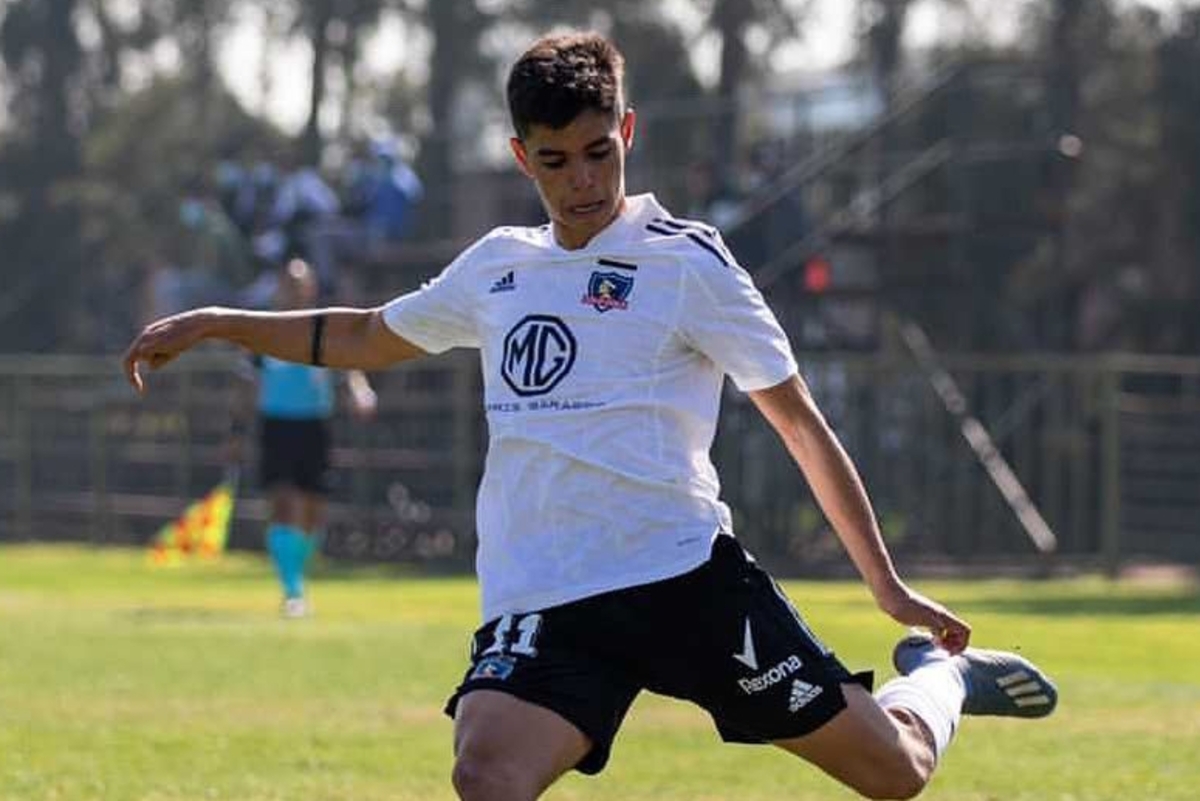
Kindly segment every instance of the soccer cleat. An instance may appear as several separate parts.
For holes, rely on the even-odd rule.
[[[962,675],[966,691],[962,712],[969,715],[1035,718],[1050,715],[1057,703],[1057,687],[1038,668],[1025,658],[1010,652],[970,648],[954,656],[937,646],[932,636],[922,632],[913,632],[898,642],[893,651],[893,663],[897,671],[905,676],[928,660],[951,659]]]
[[[306,599],[303,597],[289,597],[284,599],[281,608],[281,616],[287,619],[297,619],[307,617],[310,612]]]

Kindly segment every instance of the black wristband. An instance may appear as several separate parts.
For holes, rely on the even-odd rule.
[[[315,366],[323,366],[322,354],[324,331],[326,320],[326,316],[324,313],[316,314],[313,320],[310,353],[310,363]]]

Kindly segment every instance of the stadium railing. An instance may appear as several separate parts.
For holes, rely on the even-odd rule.
[[[802,368],[819,402],[863,472],[888,539],[900,560],[923,566],[1045,568],[1056,564],[1114,569],[1132,559],[1200,561],[1200,451],[1193,421],[1200,406],[1200,359],[1129,355],[993,356],[954,354],[943,358],[971,407],[1057,536],[1059,550],[1048,556],[1037,553],[926,379],[902,353],[883,351],[876,354],[825,353],[805,358]],[[223,470],[234,352],[214,349],[189,356],[150,379],[150,392],[140,399],[122,382],[115,357],[0,357],[0,540],[139,545],[220,479]],[[473,503],[486,443],[477,357],[458,353],[375,375],[382,406],[375,422],[335,419],[335,478],[327,552],[335,556],[375,560],[429,560],[465,569],[473,554]],[[789,574],[833,574],[848,565],[789,457],[744,396],[729,391],[713,451],[740,534],[766,562]],[[259,548],[266,509],[253,478],[254,445],[247,449],[231,547]]]

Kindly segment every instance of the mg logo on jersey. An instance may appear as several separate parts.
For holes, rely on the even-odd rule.
[[[597,311],[602,313],[612,309],[619,309],[623,310],[628,307],[627,298],[632,288],[634,281],[633,277],[628,276],[615,272],[604,272],[594,271],[590,277],[586,294],[581,299],[584,304],[593,306]]]
[[[575,338],[564,322],[556,317],[545,315],[528,315],[518,322],[505,337],[502,367],[502,376],[513,392],[522,397],[543,395],[553,390],[570,371],[575,360],[577,347]]]

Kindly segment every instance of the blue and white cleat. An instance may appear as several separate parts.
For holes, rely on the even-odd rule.
[[[1030,661],[1012,652],[968,648],[954,657],[936,645],[932,636],[923,632],[913,632],[896,644],[893,653],[893,665],[904,676],[930,659],[951,659],[960,672],[967,690],[962,712],[968,715],[1035,718],[1047,716],[1056,708],[1058,695],[1056,686]]]

